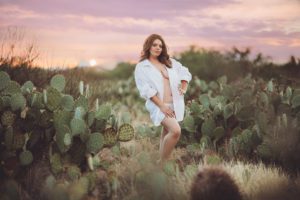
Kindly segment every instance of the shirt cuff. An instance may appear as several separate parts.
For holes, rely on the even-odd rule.
[[[149,99],[157,94],[157,91],[155,89],[149,88],[147,92],[146,93],[146,97]]]

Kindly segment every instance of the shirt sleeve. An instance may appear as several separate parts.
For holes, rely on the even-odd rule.
[[[137,65],[134,72],[135,82],[141,97],[147,100],[148,99],[149,99],[155,95],[157,94],[157,90],[155,89],[150,85],[144,72],[141,68],[141,67]]]
[[[179,62],[174,59],[172,59],[172,63],[173,63],[176,70],[181,80],[186,80],[184,81],[190,82],[192,78],[192,77],[191,73],[190,73],[188,68],[184,66]]]

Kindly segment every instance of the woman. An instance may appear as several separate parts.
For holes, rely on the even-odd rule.
[[[146,99],[146,103],[145,105],[150,114],[150,117],[155,126],[163,125],[160,141],[160,162],[165,161],[169,156],[174,148],[180,137],[181,129],[178,121],[183,121],[184,111],[184,95],[187,89],[188,83],[191,79],[191,75],[188,69],[175,60],[169,57],[166,45],[162,37],[157,34],[152,34],[145,40],[140,61],[136,66],[134,73],[136,85],[142,98]]]

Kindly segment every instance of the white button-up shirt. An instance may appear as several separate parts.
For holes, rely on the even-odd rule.
[[[150,98],[156,95],[163,101],[164,91],[164,86],[163,77],[159,70],[147,59],[145,59],[137,64],[135,68],[134,74],[135,80],[136,85],[142,98],[146,99],[145,105],[150,114],[150,117],[155,126],[160,126],[161,122],[165,117],[165,115],[160,109]],[[189,82],[192,78],[191,74],[188,69],[179,62],[171,58],[172,68],[166,67],[169,77],[170,84],[172,95],[174,109],[177,121],[183,121],[185,107],[184,100],[184,96],[179,93],[178,87],[182,80]]]

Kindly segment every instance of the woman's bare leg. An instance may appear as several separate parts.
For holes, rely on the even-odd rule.
[[[161,133],[160,142],[159,151],[161,155],[162,150],[163,140],[166,135],[167,135],[168,131],[163,125]]]
[[[160,155],[161,157],[161,161],[165,161],[170,155],[172,151],[177,143],[179,139],[181,134],[181,130],[180,126],[175,118],[173,118],[165,117],[163,121],[161,123],[165,129],[166,129],[169,131],[166,136],[164,136],[161,147]]]

